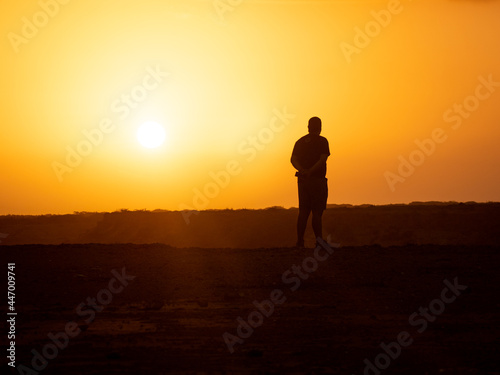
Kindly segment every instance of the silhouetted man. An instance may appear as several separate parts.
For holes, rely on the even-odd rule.
[[[326,138],[320,136],[322,123],[320,118],[316,117],[312,117],[309,121],[308,126],[309,133],[301,138],[296,142],[292,153],[291,160],[292,165],[297,169],[296,175],[298,179],[299,211],[297,223],[297,247],[304,247],[304,235],[309,215],[312,210],[312,226],[317,242],[320,237],[322,240],[322,215],[326,207],[328,192],[326,173],[326,163],[327,159],[330,154],[329,148],[329,144]]]

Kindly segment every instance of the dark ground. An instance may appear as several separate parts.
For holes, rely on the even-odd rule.
[[[341,247],[303,280],[296,292],[289,289],[295,284],[282,281],[282,274],[313,254],[313,249],[301,250],[286,248],[264,249],[176,249],[165,245],[89,244],[85,245],[33,245],[1,246],[3,263],[16,262],[16,363],[31,367],[32,348],[40,352],[51,342],[47,334],[61,332],[69,321],[75,321],[83,331],[69,340],[68,347],[59,350],[42,374],[363,374],[365,357],[372,362],[382,351],[380,344],[395,341],[401,331],[407,331],[413,340],[380,374],[500,374],[499,247],[475,246]],[[286,298],[242,344],[236,344],[231,355],[223,339],[224,331],[236,335],[238,316],[246,320],[255,307],[251,302],[269,299],[274,288],[282,290]],[[408,317],[441,296],[445,280],[455,280],[468,287],[452,302],[445,304],[445,310],[435,316],[422,333],[417,332],[423,322],[410,324]],[[135,276],[121,293],[112,294],[112,300],[88,325],[89,309],[85,306],[78,315],[76,307],[89,297],[104,296],[114,269],[120,272],[124,266],[127,274]]]

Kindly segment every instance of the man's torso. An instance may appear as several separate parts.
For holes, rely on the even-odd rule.
[[[311,134],[307,134],[298,140],[295,145],[293,150],[293,154],[298,160],[300,164],[303,168],[309,169],[316,164],[322,154],[330,155],[329,146],[327,139],[319,135]],[[323,163],[320,167],[310,175],[310,178],[322,178],[326,177],[326,163]]]

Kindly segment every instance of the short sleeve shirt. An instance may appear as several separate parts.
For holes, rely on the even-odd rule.
[[[311,168],[320,158],[322,154],[330,155],[329,144],[327,139],[319,135],[313,134],[307,134],[298,140],[295,144],[292,154],[294,156],[298,159],[300,165],[307,169]],[[321,167],[311,174],[310,178],[317,178],[326,177],[326,162]]]

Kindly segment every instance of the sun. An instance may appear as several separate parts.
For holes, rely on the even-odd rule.
[[[137,132],[137,139],[140,144],[144,147],[149,148],[156,148],[160,146],[164,143],[166,136],[165,130],[163,126],[157,122],[151,121],[146,122],[142,123]]]

